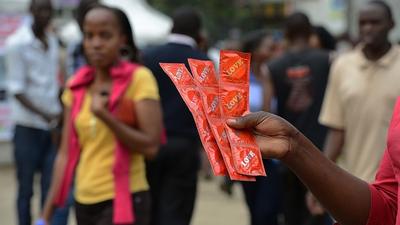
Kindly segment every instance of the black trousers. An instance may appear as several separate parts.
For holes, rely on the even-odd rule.
[[[75,202],[75,213],[78,225],[113,225],[113,200],[108,200],[106,201],[94,204],[82,204],[78,202]],[[151,201],[149,191],[139,192],[132,194],[132,200],[134,203],[134,212],[136,220],[133,225],[149,225],[150,215],[150,207]]]
[[[151,225],[189,225],[191,220],[195,201],[197,184],[197,174],[200,166],[199,143],[197,140],[191,140],[180,138],[172,138],[168,137],[168,143],[160,149],[159,154],[154,161],[147,161],[147,175],[150,186],[150,190],[152,197],[152,208]]]

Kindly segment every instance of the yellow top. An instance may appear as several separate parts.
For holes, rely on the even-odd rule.
[[[77,167],[75,181],[75,197],[78,202],[85,204],[93,204],[114,198],[114,181],[112,172],[116,141],[112,132],[107,126],[90,111],[91,100],[91,96],[87,91],[81,109],[76,118],[75,124],[81,148],[81,153],[79,162]],[[159,100],[159,96],[157,84],[151,72],[146,67],[141,67],[136,70],[132,80],[125,94],[125,98],[132,99],[135,103],[145,99],[150,99]],[[132,150],[131,156],[130,181],[130,189],[132,193],[140,191],[146,191],[149,187],[146,178],[144,156]],[[71,106],[73,96],[71,90],[66,89],[62,96],[62,101],[67,107]]]

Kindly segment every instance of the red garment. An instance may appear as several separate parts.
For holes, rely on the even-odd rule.
[[[398,206],[400,199],[398,196],[398,185],[400,182],[400,97],[397,101],[388,133],[387,148],[381,161],[381,163],[374,183],[370,185],[371,195],[371,206],[367,225],[400,225],[400,212]]]
[[[80,152],[80,148],[78,136],[74,124],[76,117],[80,110],[85,94],[87,88],[94,79],[94,69],[86,65],[78,71],[68,86],[71,90],[73,94],[73,102],[71,108],[71,118],[67,125],[70,126],[70,131],[68,143],[68,160],[61,186],[58,194],[55,199],[55,205],[64,205],[71,186],[76,166],[79,160]],[[113,168],[115,191],[113,219],[113,224],[133,224],[135,220],[133,213],[133,204],[131,200],[131,196],[129,184],[130,152],[118,139],[115,151],[115,160]],[[109,74],[112,78],[112,90],[110,96],[108,108],[114,114],[119,99],[123,96],[132,79],[135,69],[139,66],[134,64],[123,61],[112,67]]]

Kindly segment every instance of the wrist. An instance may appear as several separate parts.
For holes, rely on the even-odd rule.
[[[289,149],[288,153],[280,160],[288,166],[291,167],[291,165],[295,165],[300,160],[301,162],[301,155],[305,153],[309,147],[309,140],[300,132],[296,129],[296,131],[290,137],[290,142]]]
[[[47,221],[49,221],[52,215],[52,211],[53,211],[52,207],[48,207],[48,205],[45,205],[45,206],[40,216],[40,220],[42,220],[46,222]]]
[[[106,115],[108,111],[107,109],[103,108],[100,108],[96,109],[92,109],[92,113],[97,117],[101,119],[103,119]]]
[[[103,108],[98,110],[93,111],[93,114],[101,120],[106,123],[109,119],[111,116],[110,112],[107,109]]]
[[[56,129],[60,124],[60,122],[58,118],[54,118],[50,120],[49,123],[49,128],[52,130]]]
[[[40,117],[42,117],[45,121],[49,122],[50,120],[50,116],[43,112],[41,112],[39,111],[38,113]]]

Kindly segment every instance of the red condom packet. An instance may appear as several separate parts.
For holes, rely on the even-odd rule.
[[[250,63],[250,55],[251,54],[233,51],[227,51],[221,50],[220,56],[219,98],[221,102],[222,117],[224,121],[229,118],[242,116],[249,113],[249,85]],[[225,128],[231,147],[233,155],[234,163],[237,172],[244,175],[255,176],[266,176],[261,154],[260,150],[253,136],[250,131],[236,130],[231,128],[225,124]]]
[[[231,148],[225,130],[224,126],[225,122],[221,117],[221,111],[219,102],[218,89],[218,83],[213,63],[210,61],[197,60],[193,59],[188,59],[189,64],[196,84],[198,88],[202,101],[206,116],[212,131],[222,155],[229,175],[232,180],[250,181],[254,181],[255,177],[247,176],[237,173],[235,168]]]
[[[216,176],[226,175],[226,168],[216,141],[213,135],[205,115],[198,90],[195,84],[192,76],[189,72],[184,64],[174,63],[160,63],[161,67],[164,71],[170,78],[176,87],[184,101],[193,115],[200,138],[210,163],[213,171]]]

